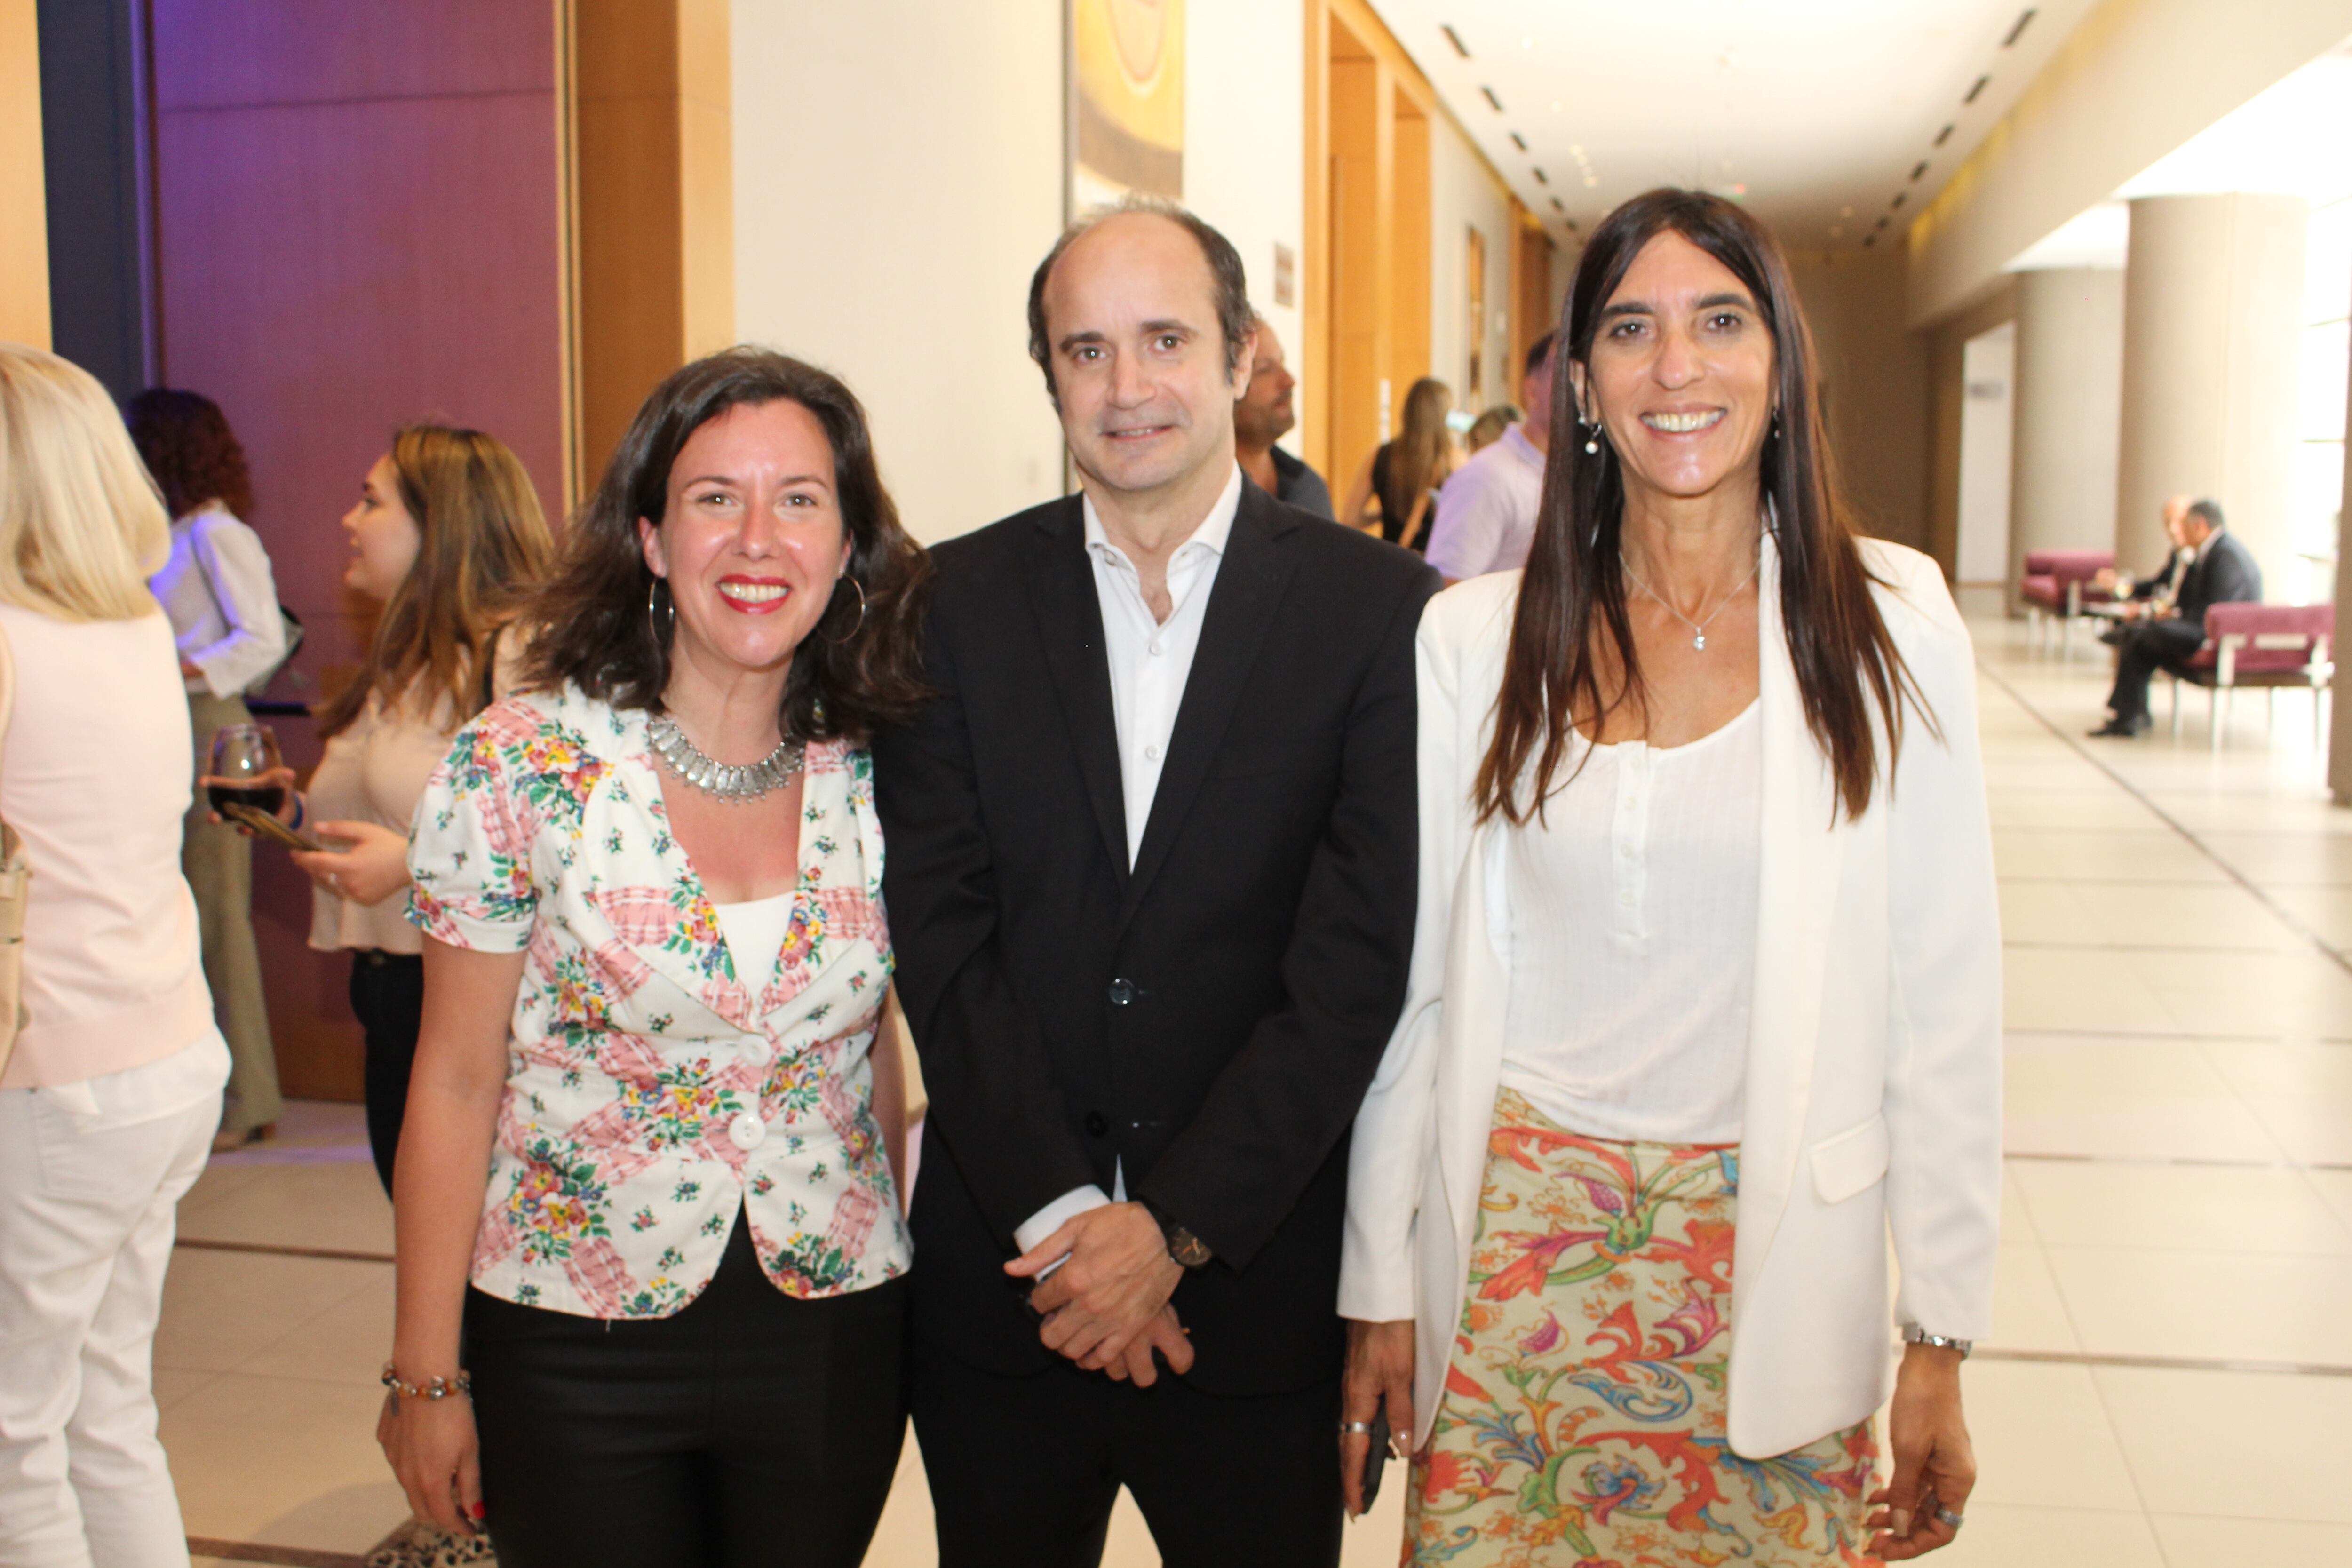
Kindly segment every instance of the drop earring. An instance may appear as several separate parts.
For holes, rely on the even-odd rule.
[[[1598,455],[1600,448],[1601,426],[1597,421],[1583,421],[1588,435],[1583,447],[1584,452],[1588,455]]]

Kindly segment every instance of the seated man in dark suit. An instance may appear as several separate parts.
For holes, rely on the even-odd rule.
[[[2111,717],[2093,736],[2129,738],[2151,728],[2147,696],[2149,682],[2158,668],[2178,669],[2204,642],[2204,612],[2214,603],[2260,602],[2263,591],[2260,569],[2248,548],[2225,531],[2221,508],[2211,500],[2198,500],[2189,507],[2181,523],[2181,540],[2195,556],[2181,576],[2172,615],[2130,627],[2120,646],[2116,676],[2108,701]]]
[[[2184,522],[2195,498],[2183,493],[2168,499],[2162,509],[2162,523],[2168,547],[2161,565],[2133,582],[2123,577],[2112,568],[2102,569],[2092,580],[2092,587],[2117,596],[2121,617],[2100,633],[2100,640],[2111,647],[2119,647],[2132,632],[2132,622],[2164,616],[2178,598],[2181,579],[2196,552],[2184,543]]]

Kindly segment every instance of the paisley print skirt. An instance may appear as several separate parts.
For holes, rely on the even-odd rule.
[[[1603,1142],[1567,1132],[1507,1088],[1497,1099],[1463,1319],[1427,1457],[1412,1470],[1404,1556],[1408,1568],[1656,1568],[1665,1565],[1871,1564],[1863,1521],[1878,1450],[1867,1422],[1769,1460],[1746,1459],[1727,1448],[1726,1383],[1738,1147]]]

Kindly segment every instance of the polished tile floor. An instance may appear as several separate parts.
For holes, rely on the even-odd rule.
[[[2226,750],[2209,750],[2202,693],[2191,693],[2180,740],[2087,741],[2105,687],[2104,654],[2079,645],[2070,659],[2033,652],[2018,625],[1978,619],[1982,732],[1996,832],[2008,957],[2008,1177],[1995,1333],[1966,1374],[1983,1479],[1951,1568],[2211,1568],[2352,1561],[2352,1490],[2341,1477],[2352,1408],[2352,817],[2326,805],[2305,696],[2284,696],[2267,741],[2259,697],[2242,705]],[[390,1220],[350,1107],[299,1106],[276,1145],[216,1161],[187,1201],[156,1354],[163,1417],[192,1537],[247,1561],[351,1563],[405,1515],[372,1441],[375,1374],[391,1333]],[[870,1563],[922,1568],[933,1563],[919,1457],[911,1445]],[[1400,1506],[1393,1484],[1380,1511],[1349,1530],[1349,1568],[1393,1564]],[[1139,1516],[1123,1507],[1108,1561],[1120,1568],[1158,1562]]]

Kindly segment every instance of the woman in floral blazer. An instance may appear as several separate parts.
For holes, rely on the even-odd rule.
[[[871,1055],[892,973],[866,734],[919,700],[913,629],[928,564],[881,488],[860,406],[837,380],[782,356],[738,349],[683,368],[650,395],[566,544],[565,564],[536,606],[530,688],[469,723],[427,787],[412,832],[413,920],[426,934],[425,1020],[396,1182],[400,1305],[383,1436],[416,1510],[452,1528],[489,1520],[508,1567],[772,1563],[787,1520],[793,1563],[856,1564],[886,1500],[904,1428],[898,1368],[908,1246],[876,1098],[894,1061]]]

